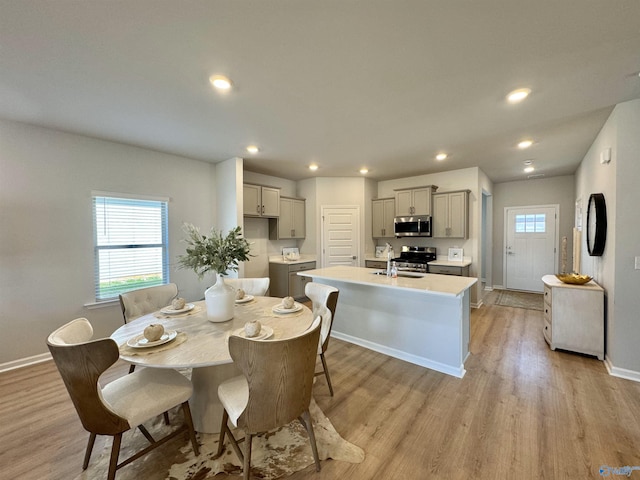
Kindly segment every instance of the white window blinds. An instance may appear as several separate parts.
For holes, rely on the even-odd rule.
[[[121,293],[132,290],[169,283],[168,266],[168,205],[166,201],[130,198],[120,198],[93,194],[95,268],[95,293],[97,302],[116,298]]]

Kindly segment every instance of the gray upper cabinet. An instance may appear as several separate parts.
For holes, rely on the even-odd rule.
[[[377,199],[372,201],[372,237],[375,238],[394,237],[394,232],[395,198],[385,198],[383,199]]]
[[[431,215],[431,200],[432,194],[437,188],[437,186],[426,186],[407,189],[397,189],[395,195],[395,216],[418,215]]]
[[[285,197],[280,197],[280,214],[278,218],[269,221],[269,237],[272,240],[287,239],[304,239],[306,234],[305,221],[305,200]]]
[[[280,189],[271,187],[249,184],[243,184],[243,215],[257,217],[270,217],[274,218],[279,216],[280,202]]]
[[[433,194],[433,216],[432,218],[433,238],[468,238],[468,202],[469,190]]]

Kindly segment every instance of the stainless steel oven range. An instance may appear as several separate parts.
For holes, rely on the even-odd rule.
[[[426,273],[428,272],[428,262],[436,260],[436,247],[410,246],[402,246],[400,256],[393,259],[396,263],[398,271],[404,271]]]

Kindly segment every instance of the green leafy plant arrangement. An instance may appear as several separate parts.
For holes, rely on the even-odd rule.
[[[186,222],[182,227],[188,238],[182,240],[187,244],[186,254],[178,256],[178,268],[193,269],[200,279],[208,272],[214,272],[225,276],[230,271],[237,271],[239,262],[249,260],[250,244],[242,235],[240,226],[230,230],[227,236],[223,237],[222,232],[212,228],[208,236],[202,235],[199,228]]]

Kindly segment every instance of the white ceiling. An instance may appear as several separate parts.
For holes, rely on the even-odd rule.
[[[0,0],[0,117],[215,162],[238,156],[245,158],[245,169],[295,180],[313,176],[358,176],[359,167],[368,166],[372,178],[389,179],[479,165],[495,183],[525,178],[523,161],[532,158],[537,174],[548,176],[573,174],[615,104],[640,97],[640,0],[314,0]],[[228,95],[219,95],[207,82],[211,74],[226,74],[236,86]],[[504,95],[518,87],[530,87],[534,93],[523,104],[507,105]],[[537,142],[529,150],[519,151],[515,144],[527,136]],[[251,142],[260,146],[262,152],[252,157],[243,150]],[[435,162],[434,155],[442,149],[452,155],[446,162]],[[314,174],[305,167],[314,161],[321,167]]]

